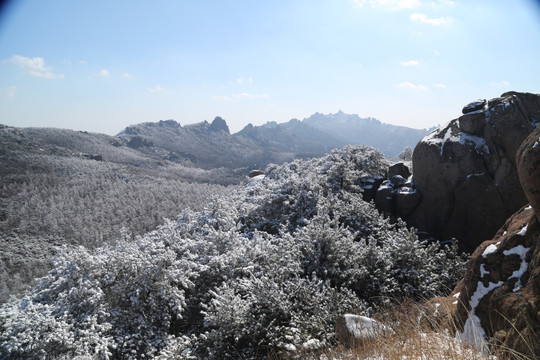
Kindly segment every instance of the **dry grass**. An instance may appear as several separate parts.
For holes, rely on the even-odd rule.
[[[414,302],[406,302],[393,309],[378,315],[376,319],[390,326],[395,333],[388,336],[381,336],[360,342],[348,347],[341,345],[315,353],[296,354],[293,358],[308,359],[343,360],[347,359],[370,360],[430,360],[434,359],[451,360],[514,360],[537,359],[536,357],[525,356],[506,345],[495,341],[483,349],[479,349],[475,344],[465,343],[455,335],[458,328],[450,317],[435,316],[432,309]],[[446,309],[439,309],[441,314]]]

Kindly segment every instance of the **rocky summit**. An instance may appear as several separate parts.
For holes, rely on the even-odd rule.
[[[517,151],[515,162],[526,197],[530,203],[522,207],[508,219],[491,240],[483,242],[474,252],[465,275],[449,297],[432,299],[430,303],[436,309],[446,309],[440,313],[457,324],[460,336],[482,347],[490,343],[503,344],[528,356],[535,357],[540,356],[540,214],[538,191],[540,187],[540,127],[536,127],[534,131],[523,143]]]
[[[413,152],[414,185],[421,198],[419,204],[406,218],[408,224],[441,240],[458,239],[464,249],[471,252],[483,241],[491,238],[510,215],[526,204],[527,200],[519,182],[515,156],[520,145],[540,121],[540,95],[527,93],[510,92],[502,94],[499,98],[474,101],[463,108],[463,115],[425,136],[418,144]]]

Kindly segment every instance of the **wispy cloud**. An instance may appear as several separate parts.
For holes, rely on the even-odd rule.
[[[168,90],[158,85],[157,85],[153,88],[148,88],[147,91],[154,93],[167,92]]]
[[[125,78],[129,78],[128,79],[133,77],[133,75],[128,73],[123,73],[123,77]]]
[[[98,75],[104,77],[108,77],[110,74],[108,70],[104,69],[102,69],[99,73]]]
[[[252,77],[247,77],[249,78],[240,78],[236,79],[237,83],[241,84],[246,83],[252,83],[253,81]]]
[[[0,89],[0,99],[11,99],[14,97],[18,87],[12,86],[11,87]]]
[[[264,94],[253,94],[245,93],[241,93],[239,94],[233,94],[233,97],[236,98],[255,99],[259,98],[263,98],[268,99],[269,97],[268,95]]]
[[[435,50],[434,49],[434,54],[438,56],[440,56],[441,55],[439,51]]]
[[[446,85],[441,83],[437,83],[432,85],[435,87],[440,88],[446,88]]]
[[[48,79],[55,79],[64,78],[64,74],[57,74],[52,72],[52,68],[49,66],[45,66],[44,58],[38,57],[31,58],[18,55],[14,55],[3,62],[17,67],[18,67],[24,71],[29,75],[33,77]]]
[[[401,60],[400,65],[405,66],[417,66],[419,65],[419,61],[415,60],[410,60],[408,61],[402,61]]]
[[[417,90],[428,90],[428,88],[426,86],[418,84],[414,84],[410,82],[401,82],[403,83],[394,84],[394,87],[399,88]]]
[[[509,86],[510,84],[511,83],[505,80],[504,81],[498,82],[491,82],[490,85],[493,86]]]
[[[365,5],[369,5],[372,7],[384,7],[393,10],[406,9],[410,9],[421,5],[421,0],[353,0],[352,3],[356,6],[361,7]]]
[[[414,22],[420,22],[425,23],[436,26],[446,25],[451,23],[455,20],[454,19],[450,17],[446,17],[432,18],[427,17],[427,15],[418,13],[415,13],[410,15],[410,19]]]

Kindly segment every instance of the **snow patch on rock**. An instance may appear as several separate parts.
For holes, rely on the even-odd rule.
[[[479,136],[473,135],[463,132],[462,131],[460,135],[459,142],[463,145],[474,145],[477,151],[481,153],[490,154],[489,147],[488,147],[485,139]]]
[[[524,236],[525,236],[527,231],[528,225],[525,225],[517,234],[517,235]]]
[[[522,288],[521,278],[528,268],[528,264],[525,259],[528,251],[530,250],[530,248],[526,248],[522,245],[519,245],[511,249],[503,251],[503,255],[518,255],[521,260],[520,268],[514,271],[508,279],[516,278],[517,280],[513,290],[515,292]]]
[[[481,278],[484,278],[484,275],[489,275],[490,273],[489,271],[485,269],[485,264],[481,264],[480,269],[481,274]]]
[[[497,246],[501,243],[499,242],[495,244],[489,244],[491,245],[487,246],[482,255],[483,258],[486,258],[488,255],[493,253],[496,252],[497,248]]]
[[[363,339],[374,338],[381,335],[388,333],[394,333],[392,329],[385,325],[373,319],[364,316],[349,314],[345,314],[344,316],[347,329],[356,339]]]
[[[485,337],[485,330],[482,328],[480,318],[475,313],[476,308],[482,298],[488,294],[493,290],[503,285],[503,280],[496,283],[490,282],[486,287],[481,280],[479,281],[475,292],[469,301],[471,308],[469,315],[465,323],[463,333],[458,331],[457,336],[466,344],[470,346],[475,346],[478,351],[487,352],[487,345]]]

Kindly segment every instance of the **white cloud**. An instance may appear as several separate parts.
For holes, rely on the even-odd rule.
[[[493,86],[509,86],[510,84],[511,83],[505,80],[504,81],[498,82],[491,82],[490,85]]]
[[[15,95],[17,89],[15,86],[11,86],[11,87],[0,89],[0,99],[12,99]]]
[[[236,98],[243,98],[250,99],[263,98],[268,99],[269,97],[268,95],[264,94],[253,94],[245,93],[241,93],[239,94],[233,94],[233,97]]]
[[[56,74],[52,72],[52,68],[46,65],[45,67],[44,58],[38,57],[31,58],[18,55],[13,55],[11,58],[4,61],[6,63],[20,68],[25,71],[28,75],[39,78],[52,79],[64,78],[64,74]]]
[[[406,9],[410,9],[421,5],[421,0],[353,0],[352,3],[356,6],[361,7],[368,4],[372,7],[376,7],[378,6],[387,8],[393,10]]]
[[[434,54],[438,56],[440,56],[441,55],[439,51],[435,50],[434,49]]]
[[[134,76],[128,73],[123,73],[123,77],[125,78],[129,78],[128,79],[133,77]]]
[[[237,82],[241,84],[244,83],[252,83],[253,81],[254,80],[250,77],[248,78],[240,78],[236,79]]]
[[[401,60],[400,65],[405,66],[417,66],[419,65],[419,61],[415,60],[410,60],[408,61],[402,61]]]
[[[88,64],[86,63],[88,62],[84,60],[80,60],[79,63],[79,64],[84,65]]]
[[[110,74],[108,70],[104,69],[103,69],[99,72],[99,76],[106,77],[108,77]]]
[[[426,86],[418,84],[414,84],[410,82],[401,82],[403,83],[394,84],[394,87],[399,88],[417,90],[428,90],[428,88]]]
[[[449,17],[431,18],[429,18],[424,14],[415,13],[410,15],[410,19],[415,22],[421,22],[429,24],[436,26],[445,25],[452,23],[454,21],[453,18]]]
[[[446,88],[446,85],[441,83],[436,83],[438,84],[433,84],[434,87],[441,88]]]
[[[168,90],[163,88],[158,85],[157,84],[154,88],[150,88],[146,89],[150,92],[155,93],[163,92],[167,92]]]

